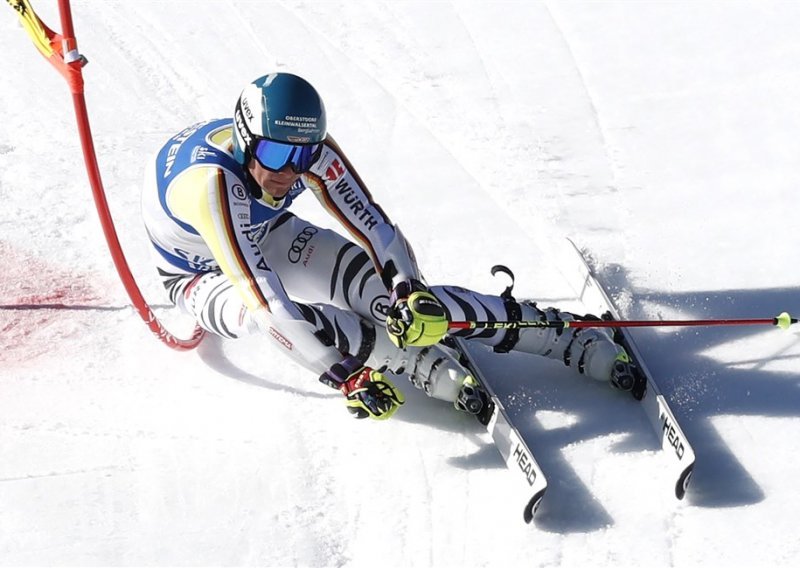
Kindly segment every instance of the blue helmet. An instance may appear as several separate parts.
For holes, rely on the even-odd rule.
[[[243,90],[237,102],[233,120],[234,159],[243,166],[249,159],[251,150],[255,142],[261,138],[292,144],[313,144],[322,142],[326,135],[326,111],[322,100],[312,85],[300,77],[289,73],[274,73],[256,79]]]

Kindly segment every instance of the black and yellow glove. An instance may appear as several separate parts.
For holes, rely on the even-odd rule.
[[[362,419],[367,417],[379,420],[389,419],[405,401],[403,395],[383,374],[363,364],[353,356],[348,355],[340,362],[335,364],[319,377],[320,381],[329,386],[338,390],[345,396],[348,409],[356,418]]]
[[[390,299],[391,306],[386,319],[387,330],[392,341],[397,347],[416,346],[422,347],[436,344],[447,334],[449,323],[445,310],[437,298],[427,290],[423,284],[415,280],[410,280],[399,283],[392,292]]]

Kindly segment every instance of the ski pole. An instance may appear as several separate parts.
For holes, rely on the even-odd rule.
[[[786,330],[792,325],[798,323],[798,319],[790,316],[786,311],[777,316],[772,318],[740,319],[673,320],[589,320],[567,321],[530,321],[454,321],[449,323],[449,329],[454,330],[487,329],[559,328],[557,329],[573,328],[577,329],[584,328],[658,327],[726,326],[755,325],[773,325]]]

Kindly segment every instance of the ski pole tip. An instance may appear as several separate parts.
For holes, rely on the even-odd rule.
[[[784,330],[789,328],[793,324],[798,322],[798,320],[791,317],[787,312],[783,312],[775,318],[775,325]]]

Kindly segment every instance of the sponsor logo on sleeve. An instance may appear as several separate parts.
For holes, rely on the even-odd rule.
[[[274,339],[281,345],[290,351],[293,350],[293,346],[292,342],[285,337],[273,327],[269,327],[269,332],[270,336]]]
[[[349,184],[347,179],[341,179],[335,185],[331,192],[342,208],[345,212],[349,210],[351,216],[362,224],[363,227],[370,231],[378,225],[378,220],[373,216],[370,208]]]
[[[331,182],[334,182],[346,172],[338,159],[334,159],[331,164],[327,169],[325,173],[325,179]]]

